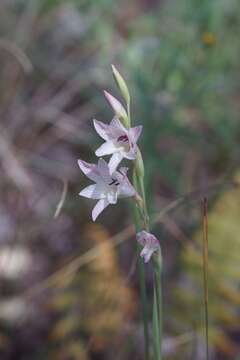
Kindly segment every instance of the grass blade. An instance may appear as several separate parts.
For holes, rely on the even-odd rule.
[[[203,255],[202,253],[203,259],[203,276],[204,296],[204,300],[205,322],[205,327],[206,347],[206,359],[208,360],[209,358],[209,324],[208,303],[208,205],[207,198],[204,198],[203,203]]]

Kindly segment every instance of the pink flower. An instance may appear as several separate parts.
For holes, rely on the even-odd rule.
[[[137,240],[143,247],[142,252],[141,250],[140,256],[144,258],[144,262],[147,263],[150,259],[152,255],[155,251],[158,251],[160,247],[158,239],[152,234],[144,230],[136,234],[137,238]]]
[[[112,154],[112,156],[109,163],[110,173],[114,172],[119,164],[124,157],[133,161],[136,157],[137,151],[137,142],[142,130],[142,126],[139,126],[128,129],[126,129],[117,117],[114,117],[110,124],[108,125],[100,121],[94,120],[94,126],[97,133],[106,141],[96,150],[95,154],[99,157]]]
[[[116,204],[119,197],[128,197],[135,196],[136,192],[134,188],[129,181],[127,177],[127,172],[128,168],[122,167],[117,171],[110,173],[109,166],[103,159],[99,159],[97,164],[91,164],[81,160],[78,160],[79,167],[86,176],[90,179],[96,183],[91,185],[89,185],[78,194],[85,197],[99,200],[95,206],[92,211],[92,218],[94,222],[99,214],[110,204]]]

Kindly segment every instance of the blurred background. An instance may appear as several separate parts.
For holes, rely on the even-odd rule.
[[[143,124],[144,128],[140,143],[146,167],[146,189],[150,213],[154,216],[184,194],[183,200],[154,225],[154,233],[160,238],[164,259],[164,359],[204,359],[204,318],[202,272],[202,198],[208,197],[209,219],[209,335],[211,359],[240,359],[240,237],[240,164],[239,157],[240,63],[240,9],[238,0],[121,0],[0,0],[0,167],[1,171],[0,192],[0,359],[5,360],[32,360],[53,359],[60,360],[143,359],[143,332],[133,230],[129,202],[124,200],[115,207],[109,207],[93,225],[90,215],[93,202],[79,197],[78,192],[88,183],[77,166],[77,158],[95,162],[94,152],[102,141],[93,130],[92,118],[109,122],[113,114],[102,93],[104,88],[119,97],[112,77],[110,64],[114,63],[126,79],[132,95],[132,116],[134,124]],[[150,264],[146,267],[149,300],[151,298],[152,272]],[[55,213],[62,196],[63,205],[59,214]]]

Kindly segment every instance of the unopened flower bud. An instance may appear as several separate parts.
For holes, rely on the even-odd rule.
[[[127,113],[122,104],[114,97],[111,94],[106,91],[104,91],[105,96],[113,109],[116,115],[123,124],[128,128],[130,124],[129,125],[129,121]]]
[[[142,156],[140,151],[138,147],[137,154],[135,162],[135,167],[137,175],[138,176],[142,178],[144,177],[144,165]]]
[[[112,67],[113,76],[120,91],[123,97],[127,104],[131,103],[130,102],[130,96],[128,88],[125,81],[119,72],[113,64]]]

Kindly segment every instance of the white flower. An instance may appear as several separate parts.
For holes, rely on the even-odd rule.
[[[100,121],[94,120],[94,126],[97,133],[106,141],[96,150],[95,154],[99,157],[112,154],[109,164],[110,173],[113,173],[123,158],[126,158],[132,160],[136,159],[137,149],[137,141],[140,135],[142,130],[142,126],[139,126],[128,129],[126,129],[117,117],[114,117],[110,124],[108,125]]]
[[[97,164],[91,164],[81,160],[78,160],[79,167],[82,171],[87,177],[95,182],[95,184],[89,185],[78,194],[87,198],[97,199],[99,200],[95,206],[92,211],[92,218],[94,222],[99,214],[110,204],[116,204],[119,197],[128,197],[135,196],[136,192],[134,188],[129,181],[127,177],[127,172],[128,168],[124,167],[121,168],[117,171],[110,173],[109,166],[103,159],[99,159]]]
[[[144,258],[144,262],[147,263],[150,259],[152,255],[155,251],[158,251],[160,247],[158,239],[152,234],[144,230],[136,234],[137,238],[137,240],[143,247],[142,252],[141,250],[140,256]]]

